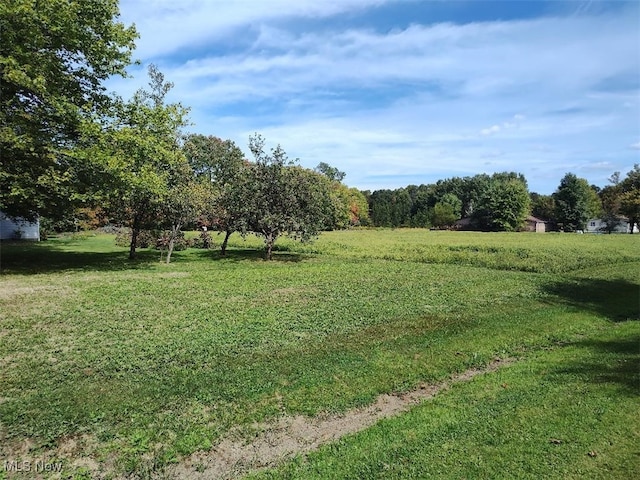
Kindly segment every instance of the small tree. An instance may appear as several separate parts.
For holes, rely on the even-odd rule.
[[[295,166],[279,145],[268,154],[264,149],[265,140],[257,134],[250,137],[249,146],[256,162],[251,164],[247,178],[245,200],[248,207],[248,219],[247,223],[249,230],[264,238],[267,260],[271,259],[274,244],[281,235],[286,234],[303,241],[308,240],[313,237],[329,223],[333,206],[327,184],[321,175],[312,171]]]
[[[161,219],[163,206],[169,193],[171,172],[185,162],[178,144],[181,130],[186,124],[187,109],[178,104],[164,104],[166,93],[172,88],[172,84],[164,81],[164,76],[152,64],[149,68],[150,90],[138,90],[130,101],[121,103],[113,115],[113,122],[102,132],[93,131],[94,141],[85,151],[85,155],[102,166],[101,196],[110,215],[131,228],[129,259],[135,258],[138,235],[143,229],[157,226]]]

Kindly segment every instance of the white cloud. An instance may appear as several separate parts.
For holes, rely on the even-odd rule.
[[[498,133],[501,129],[502,128],[498,125],[494,125],[488,128],[482,129],[480,133],[483,135],[491,135],[495,133]]]
[[[631,144],[630,147],[632,149],[636,150],[640,150],[640,142],[636,142],[638,143]]]
[[[586,15],[505,22],[419,25],[383,32],[361,28],[337,28],[328,17],[377,5],[382,1],[358,0],[325,2],[277,0],[270,1],[204,2],[155,1],[152,6],[131,0],[122,3],[125,22],[137,19],[142,35],[138,54],[145,61],[154,60],[176,87],[171,97],[193,107],[194,130],[231,138],[244,148],[249,134],[258,131],[310,167],[324,160],[348,172],[348,182],[363,187],[376,172],[414,175],[426,172],[470,174],[482,169],[481,159],[489,152],[501,152],[499,166],[544,175],[576,165],[600,161],[603,152],[613,151],[637,135],[637,119],[640,114],[639,91],[607,89],[612,79],[640,74],[639,26],[633,15]],[[321,29],[298,32],[287,28],[287,19],[312,17],[328,19]],[[113,88],[126,93],[144,81],[139,74],[134,82],[112,82]],[[569,106],[581,107],[564,115],[552,114]],[[593,153],[574,159],[579,148]],[[630,147],[640,150],[640,142]]]

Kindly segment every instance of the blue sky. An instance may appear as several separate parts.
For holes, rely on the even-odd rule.
[[[248,136],[259,131],[271,147],[280,143],[287,153],[308,168],[324,161],[346,172],[345,184],[363,189],[397,188],[411,184],[432,183],[442,178],[508,171],[524,173],[532,191],[551,194],[568,171],[603,187],[614,171],[628,172],[640,159],[640,1],[558,1],[260,0],[121,0],[121,21],[135,24],[141,36],[135,55],[142,65],[129,69],[133,79],[113,79],[106,86],[126,97],[146,82],[146,65],[154,62],[175,86],[169,99],[191,107],[191,131],[233,140],[248,156]]]

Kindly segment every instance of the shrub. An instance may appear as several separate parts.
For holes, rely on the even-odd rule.
[[[189,245],[194,248],[205,249],[210,249],[214,247],[214,243],[211,234],[207,231],[202,231],[198,237],[194,238],[190,241]]]

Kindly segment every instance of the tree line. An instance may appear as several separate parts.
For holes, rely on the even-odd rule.
[[[636,164],[624,177],[617,171],[610,177],[610,184],[602,188],[589,184],[587,180],[568,172],[562,179],[555,192],[550,195],[542,195],[535,192],[529,192],[526,179],[522,174],[511,172],[496,173],[492,175],[483,174],[467,177],[455,177],[427,185],[412,185],[397,189],[384,189],[365,193],[369,202],[371,224],[380,227],[395,227],[465,228],[486,231],[517,231],[524,228],[526,220],[530,215],[546,222],[549,229],[572,232],[585,229],[588,220],[596,218],[603,220],[603,231],[610,233],[628,221],[631,234],[634,226],[640,223],[640,165]]]

